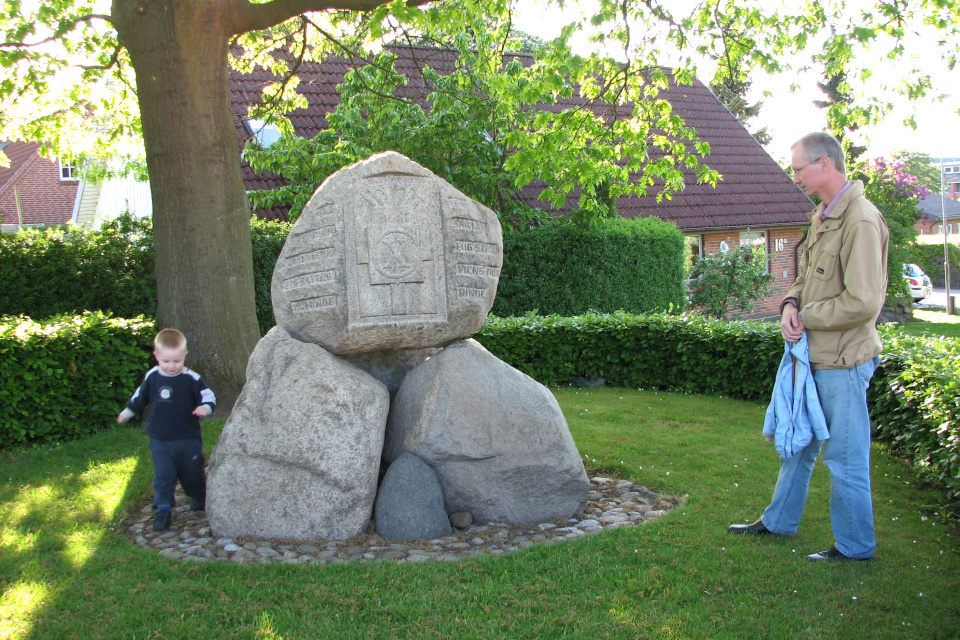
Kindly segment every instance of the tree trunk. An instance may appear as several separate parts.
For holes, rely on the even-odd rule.
[[[228,413],[244,384],[246,363],[259,337],[255,308],[249,208],[243,183],[236,136],[230,108],[228,49],[230,34],[230,2],[166,0],[113,0],[112,18],[121,42],[127,49],[136,72],[138,97],[152,195],[158,296],[158,328],[175,327],[188,336],[188,365],[198,371],[218,396],[218,413]]]

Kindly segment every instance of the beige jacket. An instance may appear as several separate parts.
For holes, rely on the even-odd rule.
[[[880,354],[883,348],[875,325],[885,299],[888,278],[887,267],[889,232],[881,213],[863,195],[863,183],[855,180],[841,198],[828,218],[821,221],[818,207],[811,214],[811,226],[804,244],[797,278],[785,297],[799,300],[800,318],[808,334],[810,360],[814,369],[839,369],[857,366]]]

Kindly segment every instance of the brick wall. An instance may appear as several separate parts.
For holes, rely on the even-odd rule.
[[[5,185],[0,195],[0,215],[5,226],[18,224],[18,220],[15,185],[19,194],[20,206],[24,225],[37,224],[63,224],[71,219],[79,184],[79,181],[61,181],[59,161],[34,155],[30,158],[12,180]]]
[[[802,240],[802,227],[767,230],[767,247],[770,269],[774,277],[771,283],[771,295],[756,302],[753,312],[744,317],[757,318],[779,315],[779,305],[785,294],[796,278],[797,258],[796,248]],[[703,233],[703,250],[705,255],[716,253],[720,250],[721,242],[725,242],[733,250],[740,246],[739,230]]]

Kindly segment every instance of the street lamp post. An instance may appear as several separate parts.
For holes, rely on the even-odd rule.
[[[945,167],[942,155],[940,159],[941,179],[941,195],[942,217],[941,227],[944,241],[944,262],[945,278],[946,300],[946,310],[948,315],[954,315],[956,311],[954,304],[954,300],[951,294],[949,248],[945,199]]]

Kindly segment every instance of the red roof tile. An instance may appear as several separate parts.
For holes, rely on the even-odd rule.
[[[38,143],[18,141],[4,142],[0,140],[0,147],[9,160],[9,167],[4,167],[0,166],[0,192],[8,183],[20,170],[27,162],[37,154],[41,147]]]

